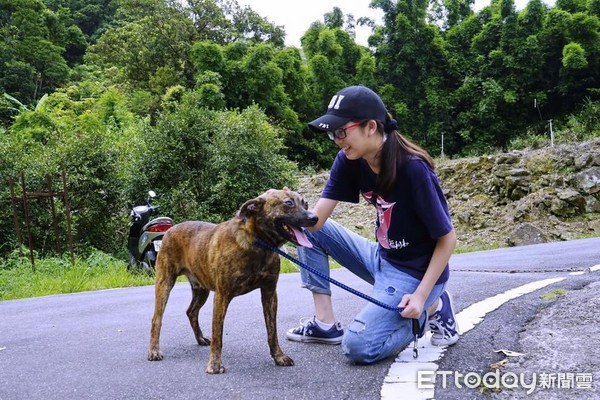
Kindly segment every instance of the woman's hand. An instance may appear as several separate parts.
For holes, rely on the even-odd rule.
[[[418,319],[424,311],[424,307],[426,299],[419,295],[415,293],[411,294],[405,294],[402,299],[398,306],[405,309],[399,314],[403,317],[406,318]]]

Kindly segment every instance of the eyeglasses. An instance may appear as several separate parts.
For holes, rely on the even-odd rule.
[[[339,139],[344,139],[347,135],[347,130],[351,128],[355,127],[363,123],[363,121],[359,121],[361,122],[356,122],[346,127],[337,129],[338,130],[332,131],[327,131],[327,133],[328,137],[332,140]]]

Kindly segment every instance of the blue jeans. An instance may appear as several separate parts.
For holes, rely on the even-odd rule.
[[[306,232],[313,248],[298,247],[300,260],[323,273],[329,274],[329,256],[354,274],[373,285],[372,297],[386,304],[396,307],[405,294],[412,294],[416,289],[420,281],[396,268],[380,256],[377,243],[369,240],[349,230],[329,218],[318,232]],[[411,320],[401,317],[398,312],[385,309],[369,301],[349,325],[345,331],[342,342],[342,352],[355,363],[364,364],[373,363],[397,354],[414,339]],[[302,286],[313,292],[330,295],[330,282],[301,268]],[[445,284],[439,284],[434,286],[424,305],[427,310],[441,294],[444,289]]]

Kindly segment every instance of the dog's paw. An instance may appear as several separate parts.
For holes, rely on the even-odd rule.
[[[210,374],[220,374],[225,373],[225,369],[223,365],[219,363],[209,363],[207,367],[206,372]]]
[[[148,355],[148,360],[151,361],[159,361],[163,359],[163,355],[161,351],[157,350],[149,350]]]
[[[209,346],[211,342],[212,341],[208,338],[204,337],[195,338],[197,339],[197,341],[198,345],[205,346]]]
[[[294,365],[294,361],[288,356],[287,355],[284,355],[274,358],[275,362],[277,366],[292,366]]]

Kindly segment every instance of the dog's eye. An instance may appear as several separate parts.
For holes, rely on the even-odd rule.
[[[295,205],[295,203],[291,200],[289,199],[284,201],[284,205],[288,207],[294,207]]]
[[[308,210],[308,202],[304,200],[302,200],[302,203],[305,210]]]

